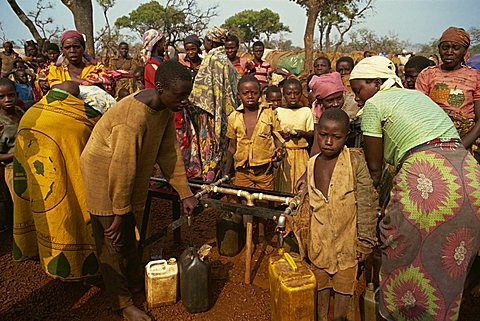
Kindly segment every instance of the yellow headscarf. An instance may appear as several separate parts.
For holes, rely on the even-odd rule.
[[[396,74],[396,69],[395,65],[392,61],[385,57],[381,56],[373,56],[362,59],[353,69],[350,75],[350,80],[357,79],[374,79],[378,78],[383,79],[387,79],[379,89],[382,90],[390,88],[396,84],[402,88],[404,88],[400,79]]]

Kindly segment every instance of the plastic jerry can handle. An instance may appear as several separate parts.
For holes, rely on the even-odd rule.
[[[289,264],[294,272],[296,272],[298,271],[298,267],[291,255],[285,251],[284,256],[286,260]]]
[[[150,275],[158,275],[163,274],[166,272],[167,268],[167,261],[165,260],[155,260],[157,261],[152,261],[147,264],[146,269],[147,273]]]

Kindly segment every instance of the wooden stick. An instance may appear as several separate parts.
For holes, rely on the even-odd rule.
[[[250,285],[251,281],[251,269],[252,249],[253,227],[253,216],[251,215],[247,215],[245,216],[246,224],[246,236],[245,263],[245,283]]]

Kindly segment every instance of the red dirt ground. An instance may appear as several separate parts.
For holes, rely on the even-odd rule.
[[[255,267],[253,285],[244,285],[244,252],[232,258],[219,256],[215,246],[215,224],[220,211],[210,210],[204,212],[196,219],[191,227],[182,227],[182,245],[176,245],[171,235],[164,238],[153,246],[151,255],[157,255],[162,251],[165,258],[179,256],[188,243],[194,242],[197,246],[207,243],[214,246],[209,257],[212,269],[213,307],[207,312],[196,314],[190,314],[184,308],[181,301],[173,305],[147,311],[154,320],[203,320],[207,321],[216,320],[222,321],[237,320],[270,320],[270,301],[267,268],[268,254],[262,254],[260,246],[257,246],[252,263]],[[47,277],[36,261],[13,263],[11,256],[12,233],[4,232],[0,234],[0,316],[0,320],[106,320],[123,320],[120,316],[110,309],[104,291],[99,286],[90,286],[79,283],[64,283]],[[462,307],[460,320],[471,321],[480,320],[480,299],[475,299],[466,292]],[[165,225],[171,221],[169,202],[155,200],[152,204],[152,213],[154,225]],[[143,296],[135,298],[137,305],[146,308]],[[273,225],[267,230],[273,231]]]

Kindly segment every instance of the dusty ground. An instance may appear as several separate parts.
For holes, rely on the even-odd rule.
[[[156,320],[217,320],[221,321],[238,320],[270,320],[270,302],[266,264],[269,256],[261,253],[261,248],[257,245],[254,260],[254,281],[252,285],[244,285],[244,252],[232,258],[218,256],[215,245],[215,223],[218,216],[218,211],[211,210],[203,212],[190,228],[182,227],[182,244],[176,246],[171,235],[164,238],[153,247],[151,255],[157,255],[162,251],[165,258],[178,257],[189,242],[199,246],[206,243],[214,246],[210,258],[212,269],[213,307],[205,313],[189,314],[180,302],[170,306],[149,310],[148,313]],[[98,286],[90,286],[79,283],[64,283],[48,278],[35,261],[29,261],[14,263],[11,258],[11,234],[5,232],[0,234],[0,316],[1,320],[123,320],[120,316],[110,310],[104,291]],[[471,321],[480,320],[480,300],[466,295],[462,308],[460,320]],[[169,202],[154,201],[152,211],[157,226],[171,222]],[[136,297],[137,305],[145,307],[144,297]]]

